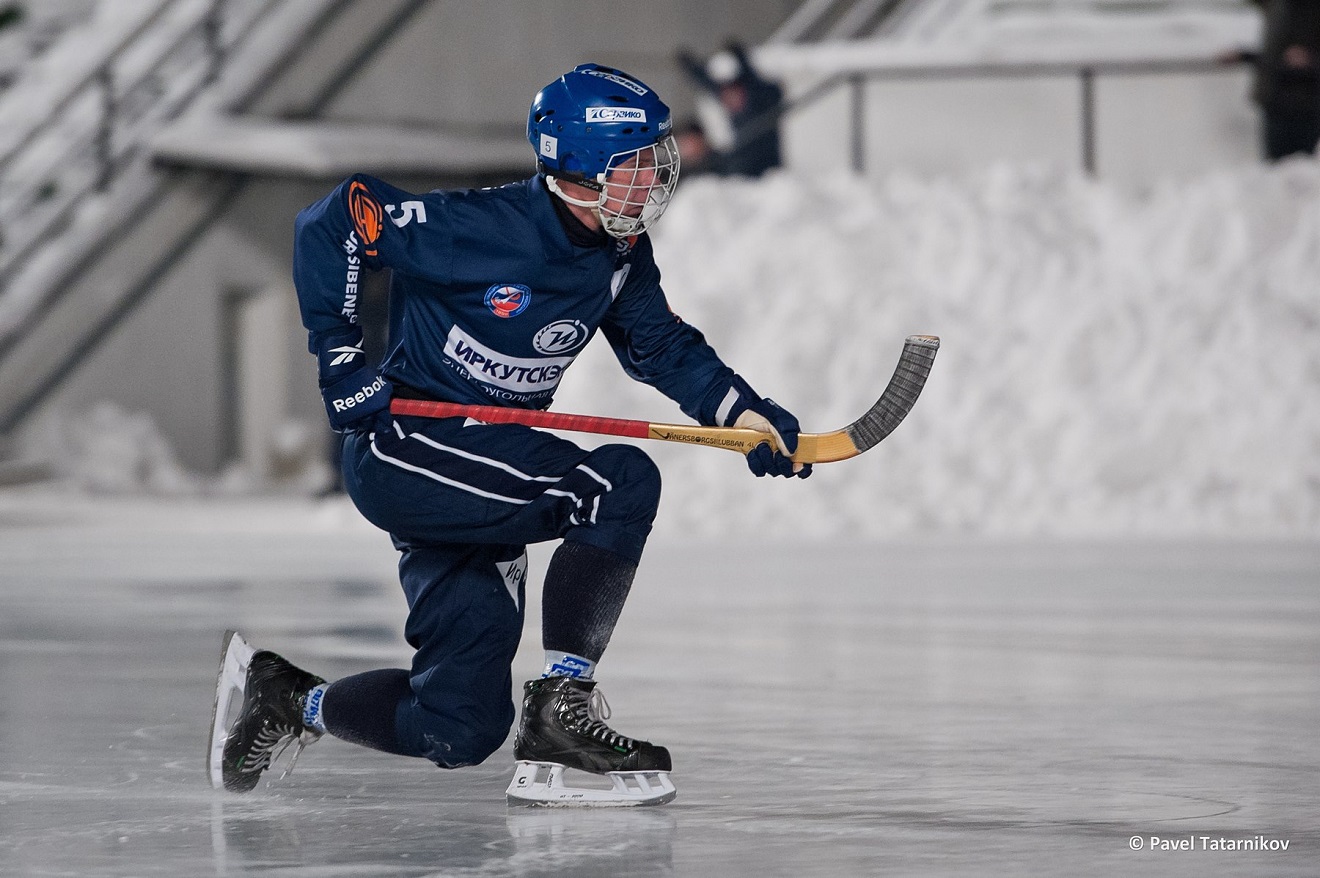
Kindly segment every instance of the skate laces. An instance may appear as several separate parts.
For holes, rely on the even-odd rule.
[[[291,727],[271,724],[264,724],[254,738],[242,766],[242,771],[247,774],[258,773],[267,769],[271,764],[284,750],[293,739],[294,731]]]
[[[296,745],[291,758],[281,775],[281,780],[287,778],[292,772],[300,755],[307,745],[316,741],[322,736],[320,732],[306,726],[300,721],[295,722],[285,718],[266,717],[250,746],[242,769],[243,773],[259,773],[268,769],[275,762],[279,760],[291,745]],[[295,701],[293,705],[295,715],[300,718],[302,705]]]
[[[277,760],[290,745],[297,744],[288,764],[281,774],[281,780],[287,778],[293,771],[299,757],[309,743],[313,743],[321,737],[320,733],[310,729],[306,729],[300,734],[285,741],[283,745],[275,755],[272,761]]]
[[[597,722],[602,722],[610,718],[612,711],[600,688],[592,688],[587,700],[587,715],[590,720]]]
[[[611,747],[632,749],[636,744],[633,740],[614,731],[604,721],[612,715],[611,709],[602,692],[598,688],[594,688],[585,696],[572,699],[570,706],[578,732],[606,744]]]
[[[267,725],[258,733],[251,747],[243,768],[244,773],[252,773],[264,771],[281,758],[290,746],[296,745],[290,760],[280,776],[282,781],[292,773],[299,757],[307,745],[319,739],[322,735],[314,730],[306,729],[300,733],[289,725]]]

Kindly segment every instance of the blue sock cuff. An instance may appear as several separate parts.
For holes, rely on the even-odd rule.
[[[303,725],[320,733],[325,733],[326,729],[323,713],[323,700],[329,684],[323,683],[310,690],[307,694],[304,702],[303,719]]]
[[[574,654],[555,650],[545,650],[545,665],[542,675],[542,679],[554,676],[563,676],[587,680],[593,679],[594,670],[596,662]]]

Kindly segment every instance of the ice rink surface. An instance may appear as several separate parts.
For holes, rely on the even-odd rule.
[[[78,496],[1,491],[0,505],[0,876],[409,876],[1316,875],[1320,851],[1320,543],[1092,543],[916,541],[837,546],[653,544],[598,677],[612,704],[614,728],[670,746],[679,799],[659,809],[587,811],[509,809],[503,797],[512,766],[512,740],[484,766],[451,772],[324,738],[304,752],[294,773],[244,797],[210,790],[203,757],[222,631],[230,626],[325,677],[408,662],[389,542],[338,501],[89,500]],[[539,609],[534,589],[516,681],[539,672]],[[550,556],[543,546],[532,550],[533,583]],[[1287,850],[1213,850],[1225,841]]]

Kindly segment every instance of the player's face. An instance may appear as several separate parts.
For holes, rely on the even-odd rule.
[[[605,199],[601,209],[612,215],[636,218],[640,216],[643,209],[657,180],[656,158],[650,150],[636,154],[609,171],[605,183]]]
[[[664,210],[676,184],[679,167],[678,151],[673,138],[668,137],[654,145],[617,156],[604,179],[600,212],[607,227],[615,234],[634,233],[647,227],[655,221]]]

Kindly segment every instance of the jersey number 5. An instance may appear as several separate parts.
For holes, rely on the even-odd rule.
[[[397,214],[395,205],[386,205],[385,209],[393,223],[398,227],[402,228],[415,218],[418,223],[423,223],[427,222],[425,206],[422,201],[403,201],[397,208]]]

